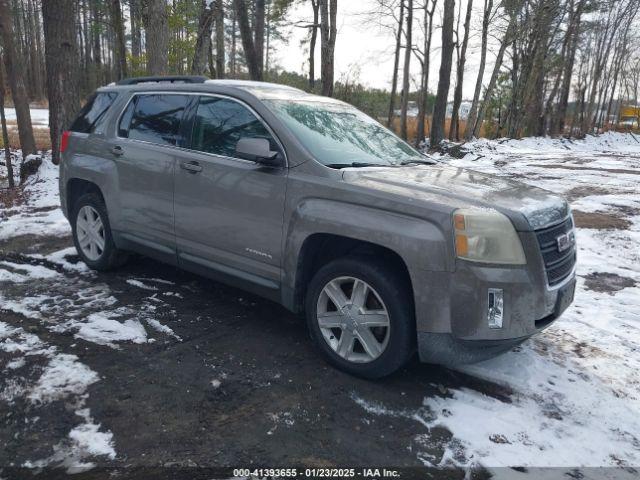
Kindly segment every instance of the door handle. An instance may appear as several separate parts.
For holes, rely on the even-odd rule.
[[[118,145],[114,146],[113,146],[111,150],[111,153],[116,156],[122,156],[124,153],[124,151],[122,147]]]
[[[190,162],[184,162],[180,163],[180,167],[190,173],[194,173],[194,174],[202,171],[202,166],[197,162],[194,161]]]

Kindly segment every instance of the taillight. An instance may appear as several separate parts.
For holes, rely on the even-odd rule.
[[[65,152],[68,146],[69,138],[72,132],[68,131],[64,131],[61,137],[60,146],[60,152],[63,153]]]

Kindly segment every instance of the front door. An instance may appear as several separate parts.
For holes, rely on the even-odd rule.
[[[286,168],[267,167],[235,156],[235,144],[242,138],[266,138],[270,140],[272,150],[278,150],[283,157],[282,149],[264,123],[244,104],[232,98],[202,95],[198,100],[193,119],[191,142],[188,152],[184,150],[178,159],[175,178],[175,228],[179,262],[203,267],[245,280],[270,289],[278,288],[280,279],[282,231],[286,181]]]

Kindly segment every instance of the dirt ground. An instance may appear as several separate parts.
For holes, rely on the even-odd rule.
[[[380,416],[366,413],[352,398],[363,398],[409,411],[419,410],[426,394],[446,395],[447,389],[464,385],[508,402],[508,390],[443,368],[413,362],[403,372],[376,383],[357,379],[328,367],[311,346],[303,320],[273,303],[141,257],[133,257],[125,267],[114,273],[90,274],[92,284],[106,287],[120,304],[136,309],[145,308],[151,296],[162,299],[154,317],[171,327],[179,339],[160,334],[156,342],[137,345],[121,343],[117,348],[76,339],[70,334],[51,333],[42,323],[10,311],[1,311],[2,320],[23,328],[59,350],[77,355],[81,362],[99,374],[101,380],[88,388],[87,406],[105,430],[109,430],[117,441],[118,456],[113,461],[97,460],[98,465],[190,466],[249,465],[380,465],[419,466],[416,450],[440,459],[452,434],[443,429],[422,429],[427,438],[415,445],[416,425],[412,418]],[[0,402],[0,438],[4,439],[0,455],[0,465],[22,465],[26,460],[49,457],[53,446],[67,433],[75,415],[66,398],[50,404],[34,423],[33,407],[27,400],[8,405]],[[68,272],[48,262],[34,260],[31,254],[45,255],[71,245],[71,238],[22,236],[0,243],[0,259],[17,264],[37,264],[63,272],[63,279],[6,285],[3,294],[16,299],[47,294],[61,319],[68,302],[77,302],[77,292],[87,288],[87,275]],[[149,290],[126,283],[133,278],[153,288]],[[83,308],[83,315],[100,312],[101,306]],[[70,254],[65,259],[73,264],[79,259]]]

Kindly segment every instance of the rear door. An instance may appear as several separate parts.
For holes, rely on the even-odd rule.
[[[117,164],[120,209],[120,237],[144,249],[152,249],[156,255],[166,260],[175,262],[175,241],[173,199],[176,153],[185,141],[182,129],[182,121],[187,107],[193,96],[168,93],[136,93],[131,99],[119,119],[117,134],[109,147],[109,153]]]
[[[192,120],[192,134],[189,152],[182,151],[176,167],[175,194],[175,222],[179,261],[187,266],[198,266],[240,278],[269,289],[278,289],[280,278],[281,247],[286,178],[286,168],[268,167],[235,156],[235,144],[242,138],[266,138],[270,141],[272,150],[278,150],[284,167],[284,151],[266,124],[245,104],[232,98],[208,95],[199,97]]]

